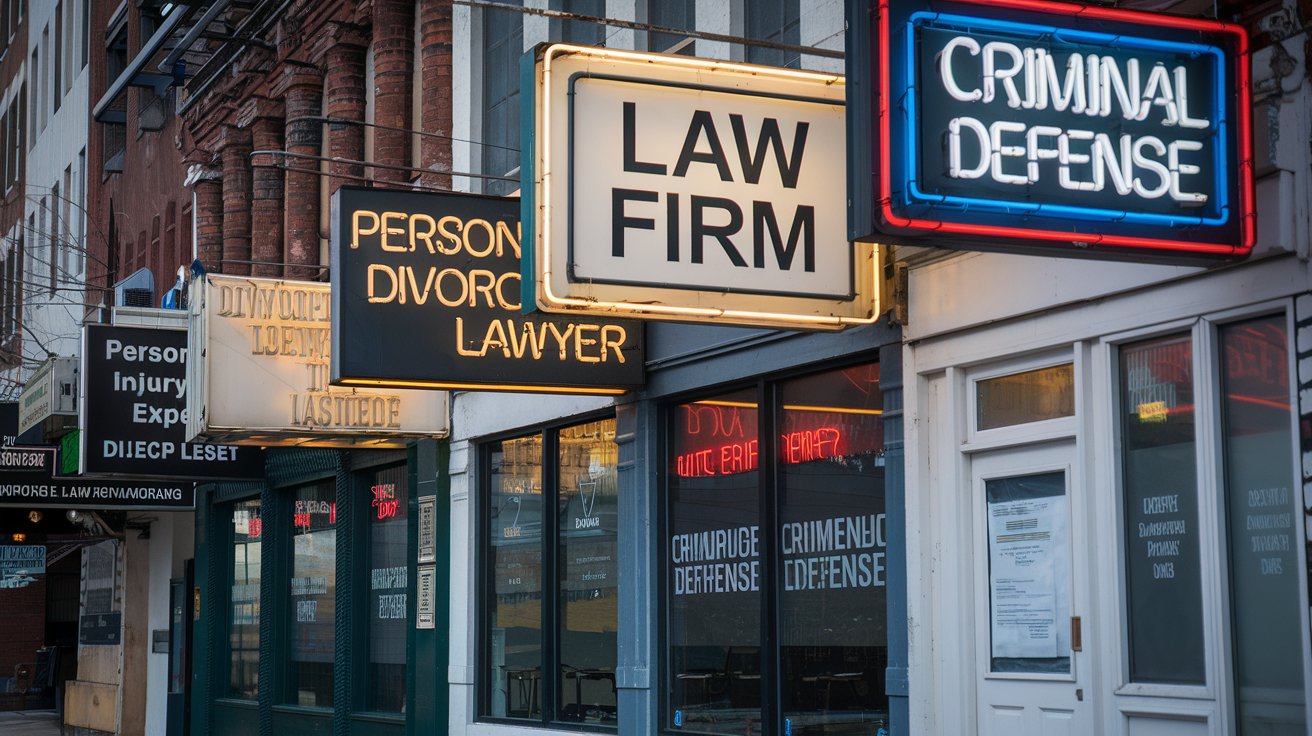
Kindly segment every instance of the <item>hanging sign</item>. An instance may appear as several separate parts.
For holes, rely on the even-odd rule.
[[[80,458],[82,473],[201,479],[246,479],[263,477],[263,454],[257,449],[186,441],[187,399],[187,332],[182,329],[136,327],[93,324],[84,327],[82,356],[83,404]]]
[[[343,187],[333,197],[332,249],[333,319],[332,380],[336,385],[397,386],[594,394],[617,394],[642,386],[644,362],[642,323],[609,318],[522,314],[520,206],[518,199],[443,193],[422,193]]]
[[[868,244],[851,245],[844,230],[847,197],[841,172],[846,164],[843,76],[707,60],[557,44],[538,49],[526,122],[531,124],[523,177],[525,238],[525,304],[553,312],[593,312],[648,318],[831,330],[875,321],[879,313],[876,295],[878,249]]]
[[[39,507],[102,510],[192,510],[195,504],[194,483],[188,482],[148,481],[120,481],[52,476],[49,471],[35,471],[23,473],[15,471],[0,474],[0,507]]]
[[[1040,0],[871,0],[851,18],[855,47],[848,60],[854,90],[849,115],[854,237],[936,246],[1026,252],[1171,258],[1244,256],[1252,249],[1255,233],[1247,40],[1242,28],[1219,22]]]
[[[328,385],[331,337],[329,284],[218,275],[208,275],[189,290],[191,315],[189,334],[187,437],[190,442],[199,437],[226,444],[289,445],[316,447],[404,447],[408,438],[445,436],[450,423],[446,392],[344,388]]]
[[[53,415],[77,416],[77,408],[75,391],[77,386],[77,359],[69,357],[50,357],[25,382],[23,391],[19,398],[18,435],[24,434]]]

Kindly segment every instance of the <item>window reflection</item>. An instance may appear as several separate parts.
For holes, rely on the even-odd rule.
[[[336,507],[334,482],[328,481],[297,489],[294,494],[292,521],[293,552],[290,585],[290,661],[288,680],[293,704],[331,708],[333,702],[333,667],[335,640]]]
[[[487,608],[489,634],[488,647],[490,698],[487,711],[492,716],[516,718],[540,718],[542,713],[541,690],[542,654],[542,442],[540,434],[501,442],[493,446],[490,453],[489,540],[487,567],[492,598]]]
[[[1223,327],[1220,331],[1227,500],[1238,730],[1242,733],[1306,733],[1302,651],[1289,644],[1300,640],[1298,513],[1286,319],[1283,314]]]
[[[1126,573],[1128,592],[1129,672],[1131,681],[1190,684],[1204,684],[1202,604],[1191,339],[1185,335],[1151,340],[1124,346],[1121,350],[1122,445],[1124,473]]]
[[[261,552],[263,533],[260,500],[250,500],[235,504],[232,513],[232,581],[230,591],[230,696],[253,700],[258,697],[260,604]]]
[[[786,727],[793,733],[869,732],[887,724],[888,701],[884,685],[887,650],[885,577],[886,553],[882,403],[878,364],[869,364],[781,383],[778,437],[780,496],[778,547],[781,567],[780,654],[782,707]]]
[[[373,711],[400,712],[405,711],[406,695],[405,669],[407,656],[408,595],[407,482],[406,467],[402,465],[370,473],[367,493],[370,554],[368,625],[368,676],[366,680],[367,707]]]
[[[668,619],[671,723],[682,730],[707,733],[744,734],[760,728],[762,696],[760,634],[761,619],[759,505],[759,461],[758,416],[755,391],[742,391],[672,408],[670,480]]]
[[[561,610],[560,629],[560,720],[615,724],[617,703],[615,678],[618,586],[617,573],[618,498],[617,489],[617,453],[614,418],[561,429],[558,434],[558,462],[559,556]]]

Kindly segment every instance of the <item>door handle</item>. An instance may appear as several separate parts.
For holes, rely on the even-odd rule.
[[[1074,652],[1082,652],[1082,632],[1081,617],[1077,616],[1073,616],[1070,620],[1070,632],[1071,650]]]

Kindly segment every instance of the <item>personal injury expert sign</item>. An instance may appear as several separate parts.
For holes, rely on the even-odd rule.
[[[606,312],[655,319],[699,320],[797,328],[832,329],[874,321],[878,314],[873,283],[878,253],[872,245],[852,246],[846,236],[844,114],[845,88],[843,76],[670,56],[552,44],[538,50],[533,106],[532,162],[524,174],[525,222],[532,225],[525,271],[526,301],[546,311]]]
[[[1230,256],[1247,254],[1254,240],[1247,43],[1242,29],[1215,22],[1081,5],[1015,0],[930,2],[883,0],[878,6],[875,50],[877,81],[876,168],[879,227],[886,235],[928,239],[949,247],[966,243],[1011,250],[1061,247],[1125,253]]]

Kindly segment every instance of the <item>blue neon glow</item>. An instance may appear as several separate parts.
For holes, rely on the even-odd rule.
[[[1212,59],[1214,82],[1212,117],[1216,124],[1212,139],[1216,217],[1201,217],[1135,212],[1049,203],[929,194],[921,191],[914,175],[914,168],[918,124],[915,86],[908,83],[909,76],[902,77],[904,104],[902,108],[906,123],[903,189],[910,204],[920,203],[1012,215],[1037,215],[1094,220],[1110,220],[1166,226],[1222,225],[1229,221],[1228,168],[1224,153],[1228,121],[1225,116],[1224,73],[1224,52],[1216,46],[1193,44],[1057,27],[922,11],[912,14],[907,22],[906,43],[906,70],[915,69],[915,29],[920,26],[944,30],[963,30],[978,29],[1000,31],[1024,37],[1040,38],[1046,35],[1063,42],[1080,43],[1207,57]]]

